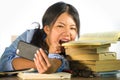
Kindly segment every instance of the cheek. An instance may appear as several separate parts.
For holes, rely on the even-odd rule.
[[[77,36],[77,33],[72,33],[71,36],[72,40],[75,40]]]
[[[61,32],[56,30],[52,30],[54,31],[51,31],[51,34],[52,38],[58,38],[60,36]]]

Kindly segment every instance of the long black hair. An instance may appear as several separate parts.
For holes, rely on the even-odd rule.
[[[42,24],[43,28],[41,29],[40,30],[40,26],[36,29],[35,30],[33,37],[31,41],[31,43],[35,45],[40,47],[45,48],[47,47],[48,50],[48,47],[44,40],[46,36],[46,35],[43,29],[45,27],[43,26],[49,25],[53,25],[57,19],[62,13],[67,12],[70,16],[71,14],[71,16],[75,22],[76,24],[78,36],[79,36],[79,33],[80,23],[78,11],[77,12],[76,8],[71,5],[64,2],[58,2],[52,5],[48,8],[43,16],[42,20]]]

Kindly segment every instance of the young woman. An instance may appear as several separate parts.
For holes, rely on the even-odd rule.
[[[69,4],[62,2],[58,2],[52,5],[48,8],[43,16],[42,22],[43,26],[41,30],[39,26],[39,28],[31,30],[27,30],[16,39],[10,46],[6,48],[1,58],[0,63],[0,71],[7,71],[25,69],[32,68],[36,69],[39,73],[49,73],[58,72],[62,71],[66,69],[69,69],[69,65],[63,53],[65,52],[61,49],[64,48],[60,45],[63,43],[75,40],[78,35],[79,37],[79,28],[80,24],[78,10],[77,12],[76,8]],[[40,47],[40,49],[36,51],[35,56],[33,61],[17,56],[16,53],[18,43],[20,40],[30,43],[36,46]]]

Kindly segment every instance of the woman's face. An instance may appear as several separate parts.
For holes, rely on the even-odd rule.
[[[77,35],[77,30],[76,25],[74,21],[71,16],[67,13],[66,12],[62,14],[61,14],[53,25],[49,27],[50,26],[46,26],[45,29],[44,29],[47,35],[46,40],[47,40],[47,44],[49,45],[57,43],[55,44],[62,44],[62,43],[71,41],[75,40],[75,39]]]

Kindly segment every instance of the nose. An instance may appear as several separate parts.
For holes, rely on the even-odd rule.
[[[64,31],[64,35],[65,37],[69,37],[70,39],[71,33],[69,28],[66,28]]]

